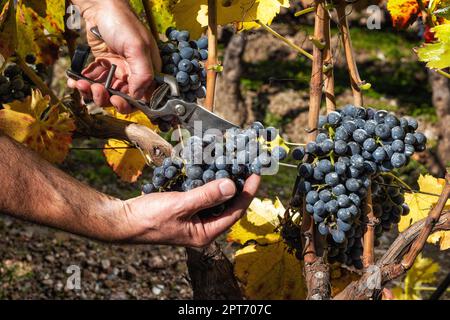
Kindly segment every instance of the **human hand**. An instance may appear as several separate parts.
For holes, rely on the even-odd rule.
[[[105,82],[112,63],[118,66],[112,84],[112,88],[129,95],[136,99],[148,98],[153,86],[154,73],[161,70],[161,61],[158,48],[155,40],[149,31],[139,20],[132,11],[127,1],[121,0],[76,0],[72,2],[80,6],[83,17],[86,21],[87,38],[96,60],[83,71],[83,75],[98,82]],[[69,78],[67,86],[79,90],[84,99],[91,100],[98,106],[104,107],[110,103],[116,107],[119,112],[124,113],[132,112],[132,107],[122,98],[118,96],[110,96],[102,84],[91,84],[84,80],[75,81]],[[99,39],[88,30],[96,25],[104,41]]]
[[[255,195],[259,186],[260,176],[253,175],[247,179],[242,193],[237,196],[220,216],[213,216],[206,218],[199,217],[198,212],[221,204],[236,196],[236,187],[230,179],[222,179],[214,181],[188,192],[180,192],[154,193],[125,201],[123,217],[127,225],[120,224],[121,229],[119,237],[121,242],[142,243],[151,243],[197,247],[202,247],[208,244],[228,229],[243,216]]]

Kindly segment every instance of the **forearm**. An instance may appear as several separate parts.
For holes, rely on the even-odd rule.
[[[2,188],[0,195],[0,212],[25,220],[42,224],[85,236],[107,241],[118,240],[122,235],[117,234],[118,226],[127,218],[123,216],[126,211],[122,201],[105,195],[79,182],[56,168],[25,147],[0,134],[0,153],[2,157],[0,164],[0,184]]]

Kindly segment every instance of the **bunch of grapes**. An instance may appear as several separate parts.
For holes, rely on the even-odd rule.
[[[7,104],[12,102],[15,100],[21,100],[30,95],[31,95],[31,89],[34,85],[30,79],[26,76],[18,65],[14,64],[9,64],[4,70],[3,74],[0,74],[0,110],[3,104]],[[44,80],[47,76],[46,66],[40,63],[35,65],[36,61],[35,56],[30,54],[25,59],[28,65]]]
[[[298,167],[298,182],[295,200],[293,206],[302,206],[300,199],[305,199],[306,212],[312,216],[320,234],[327,237],[328,245],[328,257],[331,262],[336,261],[359,268],[362,267],[361,256],[363,251],[362,240],[366,218],[364,214],[369,188],[371,188],[374,214],[380,223],[376,228],[377,237],[381,236],[383,230],[389,230],[392,224],[398,223],[402,214],[406,214],[410,211],[405,203],[401,188],[394,184],[391,171],[406,165],[414,152],[425,150],[426,138],[422,133],[416,132],[418,124],[415,119],[399,118],[383,110],[368,109],[347,105],[341,110],[332,112],[325,116],[320,117],[318,127],[319,132],[315,141],[294,150],[292,155],[294,159],[301,161]]]
[[[205,36],[197,40],[190,40],[190,35],[188,31],[180,31],[170,27],[166,32],[168,42],[161,42],[159,46],[163,64],[162,72],[176,77],[178,83],[180,88],[182,99],[189,102],[194,102],[199,98],[204,98],[206,95],[206,70],[203,63],[208,57],[208,40]]]
[[[166,158],[161,166],[154,168],[152,182],[143,185],[142,190],[145,194],[156,192],[177,191],[188,191],[215,180],[225,178],[232,179],[236,185],[238,192],[242,192],[246,178],[253,174],[259,175],[265,174],[264,170],[270,170],[277,169],[278,162],[286,158],[287,154],[286,150],[280,146],[270,147],[270,143],[278,136],[278,131],[272,127],[265,128],[261,123],[255,121],[250,128],[244,130],[236,128],[230,129],[222,136],[206,134],[202,138],[195,136],[190,137],[186,142],[178,157]],[[208,213],[218,214],[223,211],[224,206],[211,209]]]

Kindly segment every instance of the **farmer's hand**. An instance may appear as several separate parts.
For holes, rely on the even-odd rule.
[[[196,213],[204,209],[216,206],[232,198],[236,192],[236,188],[232,180],[226,179],[214,181],[188,192],[178,193],[159,193],[147,195],[126,201],[125,210],[130,229],[125,233],[133,236],[126,241],[141,243],[156,243],[199,247],[207,245],[233,225],[244,213],[255,195],[260,182],[260,177],[253,175],[246,181],[243,192],[234,200],[229,208],[218,217],[200,218]]]
[[[0,192],[0,212],[22,219],[61,229],[73,233],[107,242],[132,243],[151,243],[190,246],[204,246],[233,225],[244,213],[256,193],[260,180],[258,176],[251,176],[245,184],[243,192],[233,200],[227,210],[219,217],[201,218],[197,213],[203,209],[216,206],[232,198],[236,191],[234,183],[227,179],[217,180],[188,192],[176,192],[158,193],[142,196],[125,201],[105,195],[76,180],[50,164],[22,145],[0,133],[0,152],[3,156],[0,162],[0,184],[5,192]]]
[[[133,12],[127,0],[73,0],[72,2],[80,7],[82,15],[86,22],[87,36],[88,42],[96,59],[83,71],[83,75],[100,82],[105,82],[111,64],[117,65],[117,70],[112,84],[112,88],[128,94],[137,99],[148,98],[152,88],[154,73],[161,70],[161,62],[156,42],[149,31],[139,20]],[[132,111],[131,107],[124,99],[117,96],[110,97],[105,88],[99,84],[90,85],[87,81],[82,80],[76,81],[69,78],[68,83],[69,87],[78,89],[86,100],[93,100],[96,105],[104,107],[111,103],[122,113],[128,113]],[[96,38],[89,30],[96,25],[104,41]]]

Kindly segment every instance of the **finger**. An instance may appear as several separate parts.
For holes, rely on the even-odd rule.
[[[95,104],[100,107],[104,107],[108,106],[109,102],[109,94],[103,85],[96,83],[91,85],[92,94],[92,98],[93,98]]]
[[[220,204],[232,198],[236,192],[236,187],[233,181],[229,179],[221,179],[209,183],[203,186],[190,191],[180,194],[180,198],[176,201],[185,208],[183,215],[189,218],[202,209],[206,209]]]
[[[111,104],[116,108],[118,112],[124,114],[128,114],[133,112],[133,108],[126,102],[126,100],[121,97],[114,95],[116,96],[112,96],[110,99]]]
[[[248,178],[244,186],[243,192],[238,197],[232,201],[231,205],[222,215],[215,217],[210,217],[202,219],[203,226],[206,237],[212,240],[227,230],[241,218],[256,195],[261,179],[259,176],[253,175]]]

